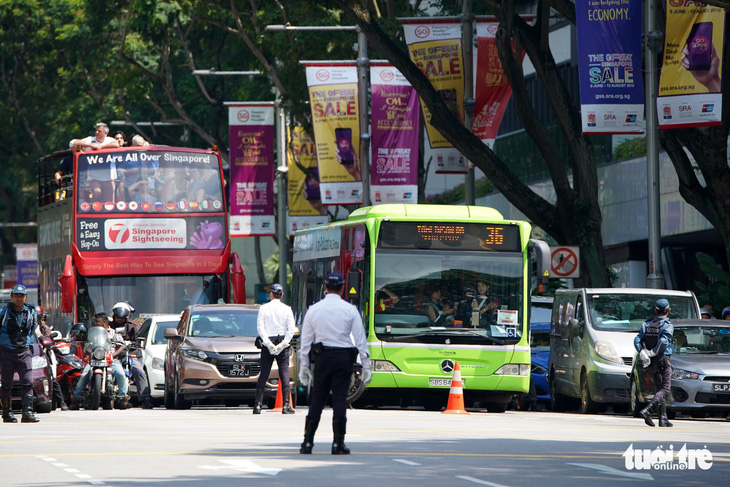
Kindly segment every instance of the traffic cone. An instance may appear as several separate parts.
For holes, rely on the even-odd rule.
[[[447,407],[441,414],[469,414],[464,408],[463,385],[461,378],[460,366],[459,362],[456,362],[454,372],[451,383]]]
[[[275,400],[275,407],[267,412],[277,412],[281,413],[283,409],[282,383],[280,379],[278,383],[277,394]],[[289,397],[289,403],[291,408],[294,409],[294,404],[293,406],[291,392],[290,390]]]

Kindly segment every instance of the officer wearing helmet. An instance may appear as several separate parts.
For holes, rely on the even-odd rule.
[[[333,415],[332,426],[334,435],[331,454],[349,454],[350,450],[343,444],[346,431],[346,397],[355,360],[359,354],[363,368],[362,382],[367,385],[372,377],[371,366],[364,328],[359,311],[354,306],[342,299],[341,294],[345,278],[338,271],[327,275],[325,282],[326,296],[307,310],[302,326],[301,343],[299,362],[299,380],[305,387],[312,382],[311,401],[305,423],[304,440],[300,448],[300,454],[312,454],[313,440],[326,401],[331,390]],[[314,375],[310,369],[310,351],[313,351],[315,366]]]
[[[668,317],[671,310],[669,301],[663,298],[656,301],[655,308],[656,317],[643,323],[641,328],[634,340],[634,344],[640,359],[647,373],[652,374],[656,387],[656,392],[653,399],[640,413],[648,426],[655,426],[651,416],[653,411],[658,412],[659,427],[670,427],[674,425],[667,418],[665,399],[670,394],[670,387],[671,373],[670,358],[672,354],[673,326]]]
[[[120,301],[114,304],[112,311],[112,321],[111,326],[116,329],[124,338],[124,340],[131,343],[129,351],[133,356],[130,372],[134,380],[137,391],[137,398],[143,409],[151,409],[153,408],[148,379],[144,369],[143,349],[139,348],[137,330],[135,326],[130,320],[132,314],[135,310],[133,306],[127,301]]]
[[[26,304],[27,290],[24,285],[18,284],[11,289],[11,302],[0,309],[0,403],[2,407],[2,417],[4,423],[18,423],[11,410],[11,391],[13,384],[13,377],[15,372],[19,374],[22,402],[22,422],[34,423],[39,421],[33,411],[32,352],[30,347],[32,336],[36,333],[37,321],[37,316],[33,306]]]
[[[263,346],[261,350],[261,368],[255,394],[255,403],[253,414],[261,414],[264,389],[267,380],[274,360],[277,362],[279,378],[281,385],[283,406],[282,407],[282,414],[293,414],[294,410],[290,406],[289,364],[290,358],[290,343],[295,331],[294,317],[291,308],[280,301],[283,295],[283,289],[280,284],[276,283],[270,286],[270,302],[263,304],[259,310],[257,321],[257,331]]]

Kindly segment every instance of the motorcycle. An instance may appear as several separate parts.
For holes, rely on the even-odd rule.
[[[88,358],[88,362],[91,368],[91,376],[89,382],[87,400],[92,410],[96,410],[100,405],[105,409],[113,409],[118,387],[114,378],[111,367],[113,360],[112,353],[114,349],[106,330],[102,327],[92,327],[89,331],[84,351]]]
[[[63,338],[60,332],[55,331],[51,333],[51,337],[54,341],[51,350],[55,359],[56,371],[56,380],[60,386],[61,392],[65,403],[70,404],[72,396],[85,365],[83,361],[74,354],[74,348],[75,344],[71,341]]]

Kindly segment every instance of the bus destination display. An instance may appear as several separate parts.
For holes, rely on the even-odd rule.
[[[445,223],[419,222],[382,222],[380,229],[378,248],[417,249],[428,249],[432,250],[449,249],[484,251],[508,251],[519,252],[521,248],[519,226],[515,225],[475,223]]]

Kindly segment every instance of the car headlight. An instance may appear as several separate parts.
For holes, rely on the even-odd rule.
[[[694,372],[676,368],[672,368],[671,379],[684,380],[688,379],[697,380],[699,379],[699,374]]]
[[[372,360],[372,367],[373,371],[384,372],[400,372],[399,368],[390,361],[380,360]]]
[[[530,371],[530,364],[507,364],[504,365],[494,372],[494,375],[520,375],[524,376],[529,375]]]
[[[152,368],[158,370],[164,370],[164,361],[162,358],[156,357],[152,359]]]
[[[619,364],[623,365],[623,360],[619,356],[617,351],[615,347],[611,342],[603,341],[597,341],[594,346],[594,350],[597,355],[605,360]]]
[[[182,349],[182,353],[184,357],[190,358],[198,360],[204,360],[208,358],[208,356],[204,351],[195,349]]]

